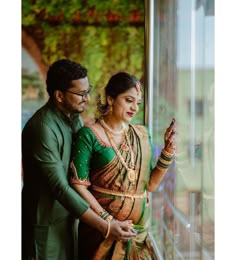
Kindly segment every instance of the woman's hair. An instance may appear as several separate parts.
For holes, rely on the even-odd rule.
[[[47,87],[47,91],[50,97],[54,95],[53,94],[55,90],[59,90],[64,91],[70,88],[72,80],[75,80],[87,77],[87,69],[80,64],[70,60],[66,59],[62,59],[53,63],[49,68],[47,75],[46,83]]]
[[[129,89],[135,87],[137,87],[137,83],[141,92],[141,84],[139,80],[135,77],[125,72],[119,72],[111,77],[107,84],[105,88],[105,98],[107,99],[108,96],[115,98],[119,95],[125,92]],[[101,103],[101,98],[102,97],[98,96],[97,104],[97,108],[99,112],[103,115],[107,114],[109,109],[109,106],[106,99],[106,103],[104,104]]]

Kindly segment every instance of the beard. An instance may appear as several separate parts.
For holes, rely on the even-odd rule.
[[[63,107],[64,105],[65,110],[69,112],[70,114],[75,113],[82,113],[85,109],[84,103],[87,103],[84,101],[79,102],[81,103],[74,103],[68,102],[64,102]]]

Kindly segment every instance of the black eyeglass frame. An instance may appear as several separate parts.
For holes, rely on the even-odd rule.
[[[83,101],[86,96],[87,98],[87,96],[90,92],[92,88],[92,85],[89,85],[89,89],[82,94],[76,93],[72,91],[66,90],[64,91],[66,92],[77,95],[77,96],[81,96]]]

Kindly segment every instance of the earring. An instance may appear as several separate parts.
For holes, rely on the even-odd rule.
[[[109,114],[111,115],[113,112],[113,106],[111,104],[109,107]]]

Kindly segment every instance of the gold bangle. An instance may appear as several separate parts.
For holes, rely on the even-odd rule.
[[[107,231],[105,237],[105,239],[108,238],[108,237],[110,233],[110,228],[111,224],[109,220],[108,223],[107,221],[108,225]]]
[[[158,159],[160,162],[168,166],[172,163],[172,159],[171,161],[167,161],[162,158],[161,159],[161,155]]]
[[[102,209],[102,211],[98,212],[98,211],[94,209],[95,212],[101,217],[105,210],[106,209]]]
[[[109,222],[111,222],[113,218],[113,216],[109,214],[107,218],[105,220]]]
[[[170,158],[174,156],[175,153],[174,152],[172,153],[167,152],[163,147],[162,151],[164,155]]]

